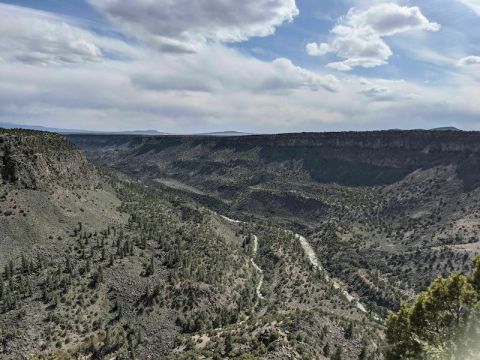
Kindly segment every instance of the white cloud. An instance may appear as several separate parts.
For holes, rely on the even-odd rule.
[[[470,8],[478,15],[480,15],[480,0],[457,0],[459,1]]]
[[[42,12],[6,5],[0,3],[0,15],[1,19],[0,26],[0,54],[4,61],[13,60],[29,63],[49,64],[58,63],[75,63],[100,61],[103,57],[102,52],[89,33],[77,27],[70,25],[56,17]]]
[[[180,52],[193,52],[209,41],[218,42],[240,42],[256,36],[267,36],[275,33],[275,28],[285,22],[289,22],[300,13],[294,0],[174,0],[88,0],[95,8],[104,13],[114,22],[119,24],[127,31],[142,39],[155,44],[165,51]]]
[[[370,28],[382,36],[390,36],[399,33],[411,30],[419,30],[438,31],[441,25],[429,21],[422,13],[418,7],[410,7],[402,6],[392,3],[384,3],[372,7],[364,11],[350,10],[347,16],[347,24],[357,29],[366,28]]]
[[[207,44],[192,54],[158,53],[141,46],[133,46],[112,38],[105,38],[90,30],[76,26],[67,19],[11,5],[7,10],[14,15],[20,27],[38,23],[42,25],[32,32],[16,28],[17,23],[11,22],[9,33],[16,41],[1,42],[0,55],[3,59],[0,63],[0,122],[38,123],[61,127],[117,128],[150,127],[172,131],[190,131],[222,128],[221,123],[233,122],[231,127],[239,128],[235,124],[244,123],[245,128],[268,126],[263,124],[279,121],[279,128],[288,117],[299,116],[320,117],[325,121],[330,118],[330,111],[320,108],[313,110],[297,103],[298,99],[309,94],[324,94],[336,91],[341,82],[333,76],[309,71],[293,64],[289,59],[280,58],[270,62],[260,60],[219,44]],[[69,36],[48,32],[50,23],[58,30],[59,24],[78,36],[73,39],[85,39],[97,49],[95,62],[87,55],[76,59],[77,53],[72,47]],[[42,59],[26,59],[19,54],[31,54],[33,49],[41,49]],[[113,51],[117,53],[115,57],[107,56]]]
[[[374,86],[367,89],[361,91],[360,93],[368,97],[373,98],[379,100],[391,99],[390,94],[391,96],[391,91],[388,87],[380,86]]]
[[[281,88],[304,88],[316,91],[323,89],[332,92],[336,92],[339,81],[334,75],[323,75],[304,69],[293,64],[291,60],[284,58],[280,58],[273,61],[274,73],[264,83],[265,90],[275,90]]]
[[[329,42],[317,44],[312,42],[306,46],[308,54],[314,56],[322,56],[330,53],[334,53],[343,60],[329,64],[328,67],[343,71],[347,71],[357,66],[369,68],[386,64],[393,53],[383,38],[408,31],[417,30],[436,31],[440,30],[440,25],[430,21],[423,15],[418,7],[406,7],[391,3],[383,3],[361,11],[351,8],[346,16],[340,19],[338,23],[331,31],[331,38]]]
[[[77,24],[72,23],[61,17],[45,12],[12,5],[0,4],[0,58],[4,61],[16,61],[31,64],[49,65],[68,64],[76,64],[103,61],[106,56],[104,52],[110,54],[121,54],[125,58],[130,58],[136,54],[137,50],[124,42],[111,38],[97,35]]]
[[[181,91],[215,93],[249,92],[254,93],[267,92],[273,94],[293,91],[301,89],[308,89],[312,91],[326,90],[331,92],[335,91],[339,80],[334,76],[315,73],[294,65],[289,59],[279,58],[271,62],[262,61],[242,54],[236,50],[227,48],[221,45],[211,45],[194,54],[179,56],[175,54],[165,54],[161,57],[156,57],[139,63],[132,75],[132,82],[136,87],[153,91]],[[157,60],[162,66],[156,65]]]
[[[378,79],[360,79],[348,74],[333,82],[335,92],[325,91],[323,83],[329,75],[319,74],[295,66],[289,60],[281,59],[271,63],[249,58],[231,49],[219,46],[188,56],[168,55],[143,56],[128,62],[120,62],[107,59],[99,63],[87,63],[70,66],[35,66],[19,63],[0,63],[0,122],[26,123],[68,128],[115,129],[153,128],[170,132],[199,132],[228,129],[258,132],[339,129],[357,129],[395,127],[418,127],[419,122],[447,121],[447,117],[459,119],[458,127],[478,126],[479,106],[475,100],[479,86],[470,82],[466,88],[464,77],[448,86],[435,87],[407,82],[395,82]],[[201,67],[209,68],[209,72],[200,72]],[[221,64],[215,63],[219,57],[223,58]],[[416,98],[404,94],[419,94]]]
[[[325,43],[318,44],[316,43],[310,43],[306,45],[307,53],[311,56],[322,56],[330,52],[331,50],[329,44]]]
[[[471,66],[475,65],[480,66],[480,56],[468,56],[463,58],[458,61],[457,66],[465,67],[467,66]]]

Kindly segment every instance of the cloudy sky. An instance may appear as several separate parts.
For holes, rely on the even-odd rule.
[[[480,0],[391,0],[74,0],[0,0],[0,122],[101,130],[155,129],[161,131],[181,133],[230,130],[254,132],[270,132],[430,128],[450,125],[465,129],[480,130]]]

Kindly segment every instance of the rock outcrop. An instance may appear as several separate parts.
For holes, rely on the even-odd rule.
[[[83,154],[72,144],[66,139],[60,135],[23,130],[0,130],[0,174],[2,182],[13,184],[18,187],[34,189],[47,187],[56,184],[61,184],[74,187],[89,186],[98,182],[98,174],[92,165],[88,163]]]

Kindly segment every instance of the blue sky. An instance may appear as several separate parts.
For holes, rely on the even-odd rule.
[[[0,122],[105,130],[154,129],[176,133],[233,130],[260,132],[359,130],[398,128],[429,128],[450,125],[480,131],[480,0],[426,0],[418,1],[340,0],[336,1],[302,0],[215,0],[139,1],[115,0],[10,0],[0,2],[0,100],[4,105],[0,110]]]

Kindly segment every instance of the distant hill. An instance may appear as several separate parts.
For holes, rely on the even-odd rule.
[[[94,135],[98,134],[107,135],[136,135],[149,136],[168,135],[168,133],[160,132],[156,130],[144,130],[122,131],[96,131],[77,129],[71,129],[57,128],[47,127],[34,125],[30,125],[7,123],[0,123],[0,128],[11,129],[24,129],[42,131],[63,134],[67,135],[74,134],[83,134]]]
[[[11,129],[24,129],[42,131],[62,134],[69,135],[74,134],[97,135],[134,135],[149,136],[172,135],[172,134],[155,130],[143,130],[121,131],[98,131],[79,129],[73,129],[57,128],[34,125],[23,124],[5,123],[0,123],[0,128]],[[201,133],[197,134],[191,133],[185,135],[212,136],[223,136],[227,137],[236,136],[244,136],[253,135],[252,133],[248,133],[236,131],[218,131],[220,132]]]
[[[462,130],[452,126],[447,126],[445,127],[440,127],[429,129],[424,129],[420,128],[414,129],[403,129],[397,128],[387,130],[389,131],[464,131]]]
[[[233,136],[245,136],[254,135],[253,133],[249,133],[234,131],[223,131],[219,132],[203,133],[201,133],[196,135],[203,136],[224,136],[228,137]]]
[[[430,130],[435,131],[464,131],[455,127],[449,126],[447,127],[440,127],[432,129]]]

